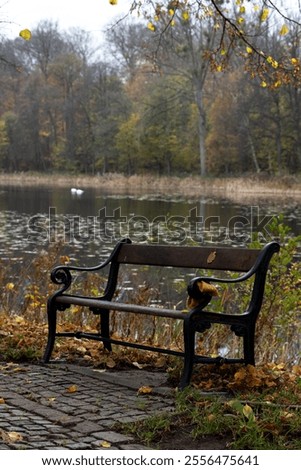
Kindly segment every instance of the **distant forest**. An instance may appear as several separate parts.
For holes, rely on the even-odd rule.
[[[282,82],[281,77],[268,86],[254,70],[247,70],[245,57],[237,55],[228,58],[228,67],[217,65],[205,55],[208,45],[217,40],[217,33],[209,20],[204,22],[180,21],[163,34],[155,34],[143,24],[124,20],[108,31],[104,42],[97,46],[88,33],[80,30],[61,31],[56,24],[44,21],[32,33],[32,40],[0,38],[0,170],[4,172],[37,171],[43,172],[62,171],[70,173],[99,174],[118,172],[130,175],[148,172],[167,175],[182,175],[199,174],[217,176],[261,172],[271,175],[285,173],[294,174],[301,171],[301,88],[295,84]],[[276,57],[288,49],[297,62],[300,57],[300,35],[293,28],[281,37],[269,30],[257,40],[268,42]]]

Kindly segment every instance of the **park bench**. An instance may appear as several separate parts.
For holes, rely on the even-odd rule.
[[[99,265],[91,267],[81,267],[62,265],[55,267],[51,274],[51,281],[60,286],[58,290],[48,298],[47,306],[48,322],[48,340],[43,359],[45,363],[49,362],[55,342],[56,337],[69,337],[93,339],[102,342],[106,350],[110,351],[113,344],[183,357],[183,368],[179,388],[182,389],[190,383],[194,363],[236,363],[255,364],[254,349],[255,325],[263,300],[266,276],[271,258],[281,248],[277,242],[269,242],[261,250],[229,247],[172,246],[152,244],[134,244],[127,238],[117,243],[109,257]],[[188,283],[188,296],[187,307],[181,310],[177,309],[121,302],[116,296],[119,274],[121,265],[126,265],[129,270],[134,264],[141,267],[154,266],[175,268],[193,268],[194,272],[200,272],[206,275],[193,277]],[[183,350],[176,350],[156,346],[142,342],[138,343],[134,340],[127,341],[117,338],[111,330],[110,315],[114,311],[139,315],[139,321],[143,321],[144,316],[164,317],[183,322]],[[243,339],[243,358],[207,357],[195,354],[195,333],[201,333],[210,328],[212,324],[227,324],[235,334]],[[239,285],[251,278],[251,286],[249,304],[245,310],[234,313],[213,312],[205,308],[213,296],[216,283],[227,283]],[[57,314],[72,306],[82,306],[100,317],[100,326],[98,332],[73,331],[57,332]],[[104,294],[98,297],[67,293],[74,280],[71,273],[76,277],[78,272],[102,273],[104,268],[108,269]],[[217,271],[236,273],[236,277],[223,275],[219,278],[207,274]],[[208,293],[199,291],[202,285],[209,287]]]

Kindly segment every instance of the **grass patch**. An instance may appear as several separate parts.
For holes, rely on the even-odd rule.
[[[118,429],[132,435],[144,445],[157,449],[181,449],[190,448],[200,449],[202,441],[216,443],[216,448],[224,449],[269,450],[299,450],[301,445],[301,406],[292,404],[285,406],[280,402],[267,401],[264,394],[257,396],[254,402],[251,392],[249,399],[243,394],[237,394],[231,397],[219,396],[209,396],[189,386],[185,391],[177,393],[174,412],[161,414],[133,424],[119,425]],[[283,394],[282,399],[290,399],[290,389]],[[270,391],[270,395],[277,396],[278,390]],[[301,392],[301,388],[299,384],[299,389],[299,399]],[[177,447],[172,446],[176,443]]]

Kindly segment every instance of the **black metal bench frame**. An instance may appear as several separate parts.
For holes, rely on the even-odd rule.
[[[255,365],[254,345],[256,321],[262,305],[267,271],[272,256],[280,250],[279,243],[271,242],[264,246],[262,250],[222,247],[173,246],[157,245],[132,244],[130,239],[124,239],[117,244],[106,261],[94,267],[81,267],[61,265],[54,268],[51,274],[51,280],[60,287],[48,300],[47,304],[48,326],[48,340],[43,359],[45,363],[49,362],[55,342],[56,337],[71,337],[92,339],[101,341],[107,350],[111,352],[111,345],[114,344],[184,357],[184,366],[179,386],[181,390],[190,383],[194,363],[242,363]],[[252,278],[253,282],[249,305],[245,311],[234,314],[218,313],[204,310],[211,296],[187,312],[178,310],[122,303],[113,300],[118,280],[119,266],[123,264],[147,266],[162,266],[236,272],[240,275],[236,278],[200,277],[193,278],[188,286],[188,294],[193,296],[196,283],[201,280],[217,283],[240,283]],[[131,312],[135,314],[150,315],[183,320],[184,351],[172,350],[144,344],[114,339],[110,335],[110,311]],[[195,336],[197,332],[203,332],[216,323],[228,325],[235,334],[243,339],[243,358],[206,357],[195,354]],[[57,332],[57,312],[67,310],[71,305],[84,306],[90,308],[91,312],[100,316],[100,331],[96,333],[84,332]],[[71,272],[100,272],[109,264],[109,273],[104,294],[100,297],[89,297],[78,295],[71,295],[66,292],[71,285],[73,280]]]

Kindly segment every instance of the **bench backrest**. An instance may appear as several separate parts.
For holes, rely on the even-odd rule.
[[[240,280],[245,280],[254,275],[252,292],[249,310],[249,314],[253,316],[255,320],[260,310],[264,291],[265,280],[270,260],[274,253],[278,252],[280,248],[279,244],[275,242],[271,242],[265,245],[261,250],[232,247],[207,247],[160,245],[145,245],[133,244],[127,239],[117,245],[111,259],[111,267],[109,279],[104,297],[111,299],[116,286],[119,267],[122,264],[159,266],[183,268],[189,268],[211,270],[241,272]],[[210,276],[211,281],[218,280]]]
[[[131,264],[157,266],[165,266],[187,268],[195,268],[230,271],[247,272],[254,264],[261,250],[254,249],[250,250],[241,248],[180,246],[152,245],[128,244],[122,244],[116,256],[115,260],[121,264]]]

